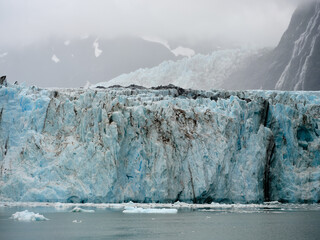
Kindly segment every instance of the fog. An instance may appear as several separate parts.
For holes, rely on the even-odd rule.
[[[175,61],[196,54],[211,54],[214,50],[244,47],[264,49],[272,49],[276,47],[289,24],[293,12],[299,4],[309,0],[160,0],[60,0],[0,0],[0,75],[7,75],[10,82],[25,82],[29,85],[35,85],[43,87],[78,87],[83,86],[88,82],[95,83],[108,81],[122,74],[126,74],[141,68],[152,68],[165,61],[171,60]]]
[[[199,42],[226,42],[237,45],[275,46],[288,25],[292,13],[298,4],[307,0],[196,0],[163,0],[159,1],[141,0],[111,0],[107,1],[97,0],[23,0],[0,0],[0,27],[2,31],[0,41],[0,50],[9,45],[13,46],[20,45],[24,46],[53,36],[67,38],[93,34],[105,38],[113,38],[126,35],[142,37],[144,36],[155,37],[173,42],[180,42],[192,44]]]

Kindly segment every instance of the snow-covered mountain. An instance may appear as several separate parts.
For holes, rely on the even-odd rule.
[[[102,86],[106,87],[114,85],[118,85],[127,86],[132,84],[141,85],[147,87],[171,84],[186,88],[201,89],[217,89],[221,88],[228,89],[266,89],[289,90],[320,90],[320,1],[312,2],[308,2],[300,5],[293,14],[290,24],[287,30],[284,34],[279,44],[275,49],[253,50],[249,50],[237,49],[216,51],[209,55],[197,55],[187,59],[183,59],[176,62],[168,61],[150,69],[140,69],[129,74],[124,74],[115,78],[108,82],[97,84],[93,87]]]
[[[296,90],[320,90],[320,2],[318,1],[312,4],[304,5],[297,9],[292,18],[289,28],[285,33],[279,45],[275,50],[284,54],[288,54],[290,56],[289,60],[277,82],[275,88],[281,90],[285,89]]]
[[[282,37],[278,45],[273,51],[269,52],[258,58],[252,60],[250,64],[245,68],[238,72],[233,73],[229,79],[225,82],[224,87],[230,89],[267,89],[290,90],[320,90],[320,1],[312,2],[308,1],[299,6],[294,13],[288,28]]]
[[[176,61],[166,61],[155,67],[151,68],[146,68],[137,70],[128,74],[123,74],[107,82],[103,82],[93,85],[92,88],[99,87],[109,87],[115,85],[128,86],[132,84],[148,87],[155,87],[161,85],[165,85],[172,84],[183,88],[202,89],[221,88],[224,82],[234,72],[236,72],[244,67],[251,58],[259,55],[262,51],[246,49],[231,49],[229,50],[223,50],[215,51],[211,54],[207,55],[198,54],[190,58],[186,58]]]
[[[0,200],[21,201],[100,202],[121,202],[130,200],[140,202],[155,202],[192,201],[201,203],[214,201],[221,202],[261,202],[271,200],[287,202],[320,202],[320,139],[319,120],[320,92],[238,91],[204,91],[186,90],[174,87],[160,87],[156,89],[118,88],[89,90],[73,89],[48,90],[9,84],[0,88]]]

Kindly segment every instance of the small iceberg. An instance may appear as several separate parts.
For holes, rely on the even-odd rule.
[[[96,211],[92,210],[89,210],[83,209],[79,207],[76,207],[72,209],[71,212],[80,212],[89,213],[93,213]]]
[[[71,222],[76,223],[82,223],[82,220],[74,220]]]
[[[45,221],[50,219],[43,217],[45,216],[38,214],[40,213],[29,212],[28,210],[24,210],[26,211],[18,212],[14,213],[10,218],[18,221],[30,222],[31,221]]]
[[[179,211],[177,209],[159,208],[140,208],[132,207],[128,207],[122,212],[125,213],[145,213],[168,214],[175,214]]]

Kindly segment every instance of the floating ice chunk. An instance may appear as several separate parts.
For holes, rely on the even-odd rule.
[[[147,209],[141,208],[132,207],[128,207],[122,212],[125,213],[153,213],[170,214],[175,214],[179,211],[176,209],[169,209],[163,208],[159,209],[155,208],[145,208]]]
[[[19,221],[23,221],[27,222],[34,221],[45,221],[50,219],[44,217],[44,216],[39,214],[39,213],[30,212],[27,210],[21,212],[17,212],[13,214],[12,213],[11,219],[13,219]]]
[[[74,220],[71,222],[76,223],[82,223],[82,220]]]
[[[89,210],[83,209],[79,207],[76,207],[72,209],[71,212],[77,212],[92,213],[96,211],[92,210]]]

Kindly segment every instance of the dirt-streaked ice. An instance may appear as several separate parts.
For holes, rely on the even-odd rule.
[[[93,89],[62,89],[52,90],[14,85],[0,88],[0,201],[14,201],[118,203],[129,201],[142,202],[172,202],[179,201],[203,203],[219,202],[240,203],[261,203],[265,201],[306,202],[318,202],[320,198],[320,92],[238,91],[205,91],[185,90],[171,87],[155,90],[131,88]]]

